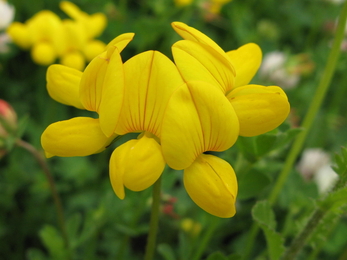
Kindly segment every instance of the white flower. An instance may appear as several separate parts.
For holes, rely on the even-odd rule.
[[[323,194],[327,192],[331,189],[338,179],[338,175],[333,171],[331,167],[330,155],[321,149],[317,148],[307,149],[303,152],[301,159],[297,165],[297,169],[302,176],[307,180],[312,180],[316,183],[319,193]]]
[[[297,166],[297,170],[301,173],[303,177],[307,180],[311,179],[318,170],[322,167],[330,163],[330,157],[326,152],[321,149],[317,148],[313,148],[311,149],[305,149],[303,153],[301,159],[298,164]]]
[[[337,173],[333,171],[330,165],[325,165],[319,169],[314,176],[314,180],[316,183],[320,194],[324,194],[330,191],[336,183],[338,179],[339,178]]]
[[[274,83],[280,86],[285,89],[289,89],[296,86],[300,78],[298,74],[294,73],[290,73],[286,65],[288,58],[283,52],[276,51],[266,54],[259,71],[261,77]]]
[[[14,18],[15,10],[15,8],[11,5],[9,4],[5,1],[4,0],[0,0],[0,30],[4,30],[5,29],[10,25]]]

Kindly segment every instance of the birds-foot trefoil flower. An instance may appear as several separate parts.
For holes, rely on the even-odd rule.
[[[174,29],[184,40],[178,41],[172,46],[172,50],[175,62],[182,76],[186,82],[193,80],[200,80],[211,83],[214,86],[222,91],[232,105],[239,119],[241,136],[254,136],[265,133],[272,130],[281,124],[286,118],[289,113],[290,106],[286,95],[280,87],[274,86],[267,87],[259,85],[249,85],[249,83],[257,71],[261,63],[262,54],[260,48],[254,43],[245,44],[236,50],[225,52],[211,39],[199,31],[180,22],[174,22],[172,25]]]
[[[105,52],[92,60],[83,73],[77,70],[61,65],[51,65],[47,71],[47,88],[50,95],[54,100],[64,104],[74,106],[80,109],[84,109],[99,113],[99,119],[88,117],[76,117],[69,120],[60,121],[49,125],[42,135],[41,140],[42,145],[48,157],[55,156],[69,157],[72,156],[85,156],[100,152],[108,146],[115,137],[114,130],[115,125],[122,103],[124,88],[124,81],[123,64],[120,53],[132,39],[134,34],[130,33],[120,35],[110,42]]]

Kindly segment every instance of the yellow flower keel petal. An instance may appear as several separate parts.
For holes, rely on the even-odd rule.
[[[139,139],[135,140],[131,140],[118,147],[113,153],[110,160],[110,178],[113,189],[118,197],[121,199],[125,198],[124,186],[133,191],[141,191],[148,188],[157,181],[164,169],[165,165],[160,146],[154,138],[147,132]]]
[[[232,167],[225,161],[215,156],[211,155],[201,154],[191,166],[184,171],[184,184],[187,191],[192,200],[200,207],[207,212],[218,217],[227,218],[234,216],[236,212],[235,205],[238,187],[235,173]]]
[[[47,155],[54,156],[68,157],[79,156],[86,156],[103,151],[115,137],[107,138],[102,132],[99,125],[99,120],[87,117],[77,117],[69,120],[61,121],[49,125],[43,133],[41,137],[41,144]]]
[[[262,134],[272,130],[279,126],[285,120],[288,115],[290,110],[290,106],[286,95],[281,88],[274,86],[267,87],[256,85],[249,85],[241,87],[235,89],[231,92],[227,96],[235,110],[240,123],[240,135],[249,137]]]

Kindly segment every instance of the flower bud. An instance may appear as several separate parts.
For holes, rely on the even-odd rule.
[[[17,117],[15,112],[13,108],[5,101],[1,99],[0,100],[0,158],[5,154],[9,147],[8,143],[12,143],[6,141],[10,138],[12,134],[13,136],[17,128]]]
[[[0,136],[3,137],[8,131],[15,130],[17,125],[17,117],[15,112],[11,105],[9,104],[5,101],[1,99],[0,100]]]

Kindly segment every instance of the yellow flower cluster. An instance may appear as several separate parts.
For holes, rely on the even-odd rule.
[[[40,11],[24,23],[14,22],[8,27],[7,32],[10,36],[15,44],[24,49],[30,49],[32,59],[37,64],[46,66],[52,64],[58,59],[61,64],[80,70],[84,70],[85,64],[104,51],[106,45],[102,41],[94,39],[102,33],[107,23],[106,16],[101,13],[97,13],[90,15],[82,11],[73,3],[66,1],[61,1],[60,7],[71,19],[62,19],[51,11],[47,10]]]
[[[288,115],[290,107],[285,93],[277,86],[266,87],[249,83],[260,66],[262,55],[260,48],[252,43],[242,46],[236,50],[225,52],[211,39],[199,31],[181,22],[173,22],[172,27],[184,39],[175,43],[172,47],[174,62],[158,51],[146,51],[135,56],[123,63],[120,53],[134,37],[133,33],[122,34],[108,44],[105,52],[93,59],[83,72],[60,65],[51,65],[47,72],[47,88],[51,97],[61,103],[96,112],[100,118],[78,117],[50,124],[42,135],[41,142],[47,156],[85,156],[103,151],[115,138],[132,132],[139,133],[137,139],[130,140],[114,149],[110,159],[110,178],[113,189],[119,198],[125,198],[125,187],[133,191],[141,191],[151,186],[161,176],[166,164],[173,169],[182,170],[184,185],[189,195],[196,204],[209,213],[221,217],[231,217],[236,213],[235,205],[238,187],[235,173],[231,165],[217,156],[205,153],[211,151],[225,151],[235,143],[239,135],[246,136],[255,136],[269,131],[280,125]]]

